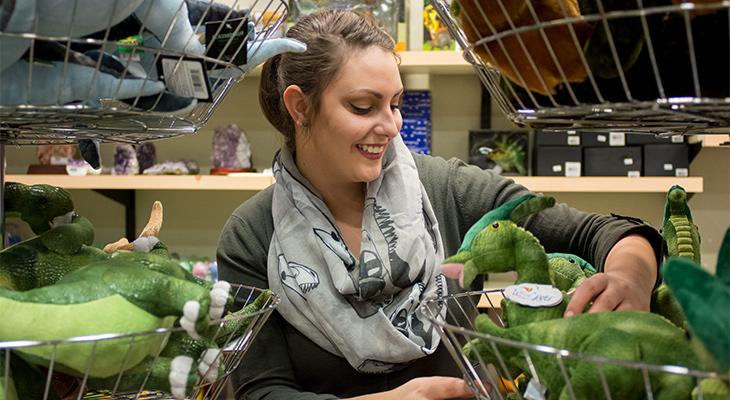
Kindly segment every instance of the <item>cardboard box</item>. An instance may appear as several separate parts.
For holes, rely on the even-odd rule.
[[[469,130],[469,163],[478,166],[483,169],[488,169],[505,176],[528,175],[529,156],[528,147],[529,140],[528,131],[524,130],[483,130]]]
[[[536,148],[535,161],[535,170],[537,176],[581,176],[582,172],[582,150],[580,147],[568,146],[541,146]]]
[[[583,149],[583,158],[584,172],[585,176],[623,176],[636,177],[641,176],[642,170],[642,148],[638,146],[630,146],[626,147],[587,147]]]
[[[569,131],[569,133],[561,132],[553,132],[537,131],[535,134],[535,146],[581,146],[581,136],[579,132],[575,131]]]
[[[689,146],[685,144],[651,144],[643,146],[644,172],[644,176],[689,176]]]

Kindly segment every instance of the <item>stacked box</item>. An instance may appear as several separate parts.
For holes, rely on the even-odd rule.
[[[430,91],[409,91],[404,93],[401,109],[401,114],[403,118],[403,125],[401,131],[401,137],[408,148],[415,153],[426,154],[430,154],[431,150],[431,95]]]
[[[639,146],[624,146],[622,147],[588,147],[584,148],[584,170],[586,176],[623,176],[636,177],[641,176],[642,170],[642,148]]]
[[[533,171],[539,176],[565,176],[574,177],[582,175],[583,163],[582,144],[580,132],[575,131],[561,132],[537,131],[535,134],[534,166]]]
[[[685,144],[648,144],[643,146],[644,170],[644,175],[649,176],[688,176],[689,162],[689,146]]]

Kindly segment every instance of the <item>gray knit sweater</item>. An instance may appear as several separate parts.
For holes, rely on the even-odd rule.
[[[387,374],[362,374],[355,371],[345,360],[320,348],[284,320],[278,313],[274,312],[258,334],[233,377],[237,399],[296,400],[320,400],[354,396],[389,390],[419,376],[460,376],[458,369],[442,346],[432,355],[419,359],[402,370]],[[436,157],[414,155],[420,177],[434,209],[447,255],[455,254],[465,233],[484,213],[528,192],[526,188],[498,175],[465,164],[457,159],[446,160]],[[609,251],[618,240],[630,233],[642,234],[651,242],[659,261],[661,238],[656,230],[636,219],[618,216],[608,216],[578,211],[562,203],[524,220],[524,226],[538,238],[548,252],[562,252],[575,254],[585,259],[601,270]],[[267,255],[273,231],[272,204],[273,187],[269,187],[239,206],[231,216],[222,231],[217,256],[220,279],[267,289]],[[454,285],[450,284],[449,290],[453,293]]]

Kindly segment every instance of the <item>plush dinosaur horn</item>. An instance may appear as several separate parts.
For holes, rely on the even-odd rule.
[[[512,212],[518,205],[527,200],[536,196],[530,193],[513,200],[506,202],[499,207],[488,212],[474,224],[470,228],[467,232],[458,251],[459,252],[466,251],[470,251],[472,243],[477,234],[494,221],[505,220],[509,220]]]

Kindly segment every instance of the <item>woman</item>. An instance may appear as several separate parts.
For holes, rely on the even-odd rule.
[[[404,93],[392,40],[369,19],[347,11],[326,11],[302,18],[286,35],[308,45],[306,53],[277,55],[263,66],[259,100],[268,119],[287,140],[273,162],[276,184],[253,197],[234,212],[222,232],[218,257],[221,279],[274,290],[283,300],[258,335],[236,376],[237,397],[248,399],[325,399],[353,397],[360,399],[441,399],[471,396],[460,375],[419,306],[429,297],[444,294],[444,279],[437,268],[444,255],[454,254],[468,228],[484,213],[528,191],[512,181],[454,160],[410,154],[398,135],[403,121],[398,107]],[[661,240],[656,231],[636,220],[585,213],[559,205],[528,218],[523,225],[537,236],[548,251],[572,252],[590,261],[602,271],[577,289],[565,315],[580,313],[591,300],[591,312],[629,309],[648,310],[651,291],[657,279],[657,251]],[[455,292],[455,283],[449,280],[448,287]]]

